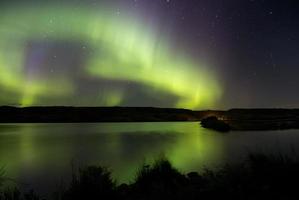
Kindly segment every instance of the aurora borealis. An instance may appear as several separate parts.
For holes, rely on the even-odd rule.
[[[111,190],[117,193],[115,197],[131,198],[127,194],[143,198],[134,192],[138,187],[138,174],[143,174],[142,169],[149,171],[149,164],[160,158],[167,158],[178,171],[164,174],[163,162],[161,175],[156,175],[162,184],[155,180],[148,185],[158,189],[154,193],[160,195],[162,190],[176,195],[176,187],[180,185],[186,195],[196,198],[191,192],[198,189],[204,198],[217,193],[217,188],[223,192],[238,197],[246,197],[242,192],[249,194],[249,198],[256,196],[248,190],[267,192],[272,188],[284,191],[288,187],[269,184],[272,180],[260,184],[259,171],[240,180],[237,172],[236,181],[224,174],[218,164],[234,167],[222,169],[234,172],[239,167],[252,171],[246,164],[257,153],[257,165],[261,164],[259,153],[278,157],[280,161],[285,153],[287,159],[299,152],[299,137],[297,129],[299,125],[299,3],[295,0],[276,1],[272,0],[0,0],[0,122],[0,199],[10,196],[5,192],[6,182],[10,182],[26,193],[24,199],[35,198],[35,187],[39,197],[47,199],[48,192],[59,199],[70,198],[62,193],[76,192],[76,184],[82,182],[74,179],[70,182],[74,189],[65,187],[71,178],[80,178],[82,166],[101,166],[112,171],[112,178],[121,181]],[[213,172],[214,168],[220,169],[220,177],[228,177],[228,181],[220,181],[225,187],[204,181],[217,174]],[[91,171],[91,187],[102,190],[102,184],[98,174]],[[281,169],[278,161],[278,180],[285,184],[286,179],[279,177],[286,171]],[[173,184],[177,179],[167,178],[170,173],[182,180],[182,184]],[[224,126],[230,132],[223,134],[218,130]],[[18,199],[18,192],[12,188],[8,190]],[[244,188],[227,183],[245,183]],[[175,186],[174,191],[167,190],[169,184]],[[211,122],[211,126],[205,126],[204,121]],[[79,173],[77,177],[74,170],[78,166]],[[204,174],[196,174],[204,169]],[[176,198],[186,196],[177,194]],[[299,171],[293,172],[299,176]]]
[[[70,4],[57,5],[49,2],[46,7],[38,7],[31,5],[16,7],[6,7],[2,8],[0,19],[1,28],[0,33],[0,78],[1,92],[5,94],[1,100],[1,104],[14,104],[22,106],[43,105],[63,105],[70,101],[71,105],[115,106],[126,105],[126,99],[133,98],[129,85],[133,84],[149,98],[155,99],[158,104],[152,106],[160,106],[159,102],[167,101],[166,106],[173,107],[195,108],[212,106],[221,94],[221,88],[215,75],[207,70],[205,66],[200,67],[201,63],[196,63],[182,52],[171,49],[170,39],[150,25],[145,23],[133,16],[118,17],[116,13],[110,14],[108,6],[95,8],[81,7],[75,7]],[[142,106],[142,101],[136,103]],[[144,106],[151,106],[149,99],[149,104]],[[167,100],[170,96],[171,102]]]
[[[279,2],[267,0],[183,0],[112,0],[52,0],[34,1],[2,0],[0,4],[0,93],[0,105],[29,106],[50,106],[55,105],[84,106],[135,106],[178,107],[196,109],[226,109],[234,107],[298,107],[299,98],[297,94],[298,54],[298,4],[290,0]]]

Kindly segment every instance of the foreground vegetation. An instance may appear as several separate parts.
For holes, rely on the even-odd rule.
[[[53,195],[53,199],[57,200],[110,199],[140,200],[155,199],[237,199],[299,199],[299,159],[286,156],[267,156],[260,154],[253,154],[248,156],[247,160],[241,164],[235,165],[227,165],[213,171],[208,169],[199,174],[195,172],[184,174],[180,172],[172,166],[170,162],[165,159],[161,159],[157,161],[152,165],[144,165],[140,167],[133,182],[129,184],[124,184],[118,185],[111,177],[110,171],[102,167],[91,166],[80,170],[74,174],[70,184],[64,189],[62,188]],[[32,191],[22,194],[17,188],[5,187],[5,181],[4,174],[0,172],[0,200],[38,200],[42,199]]]

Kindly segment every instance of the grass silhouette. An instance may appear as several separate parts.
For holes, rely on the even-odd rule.
[[[97,199],[114,199],[116,192],[116,185],[115,181],[113,181],[111,177],[111,173],[107,169],[103,167],[90,166],[83,169],[79,169],[79,173],[73,172],[72,180],[70,185],[68,189],[62,195],[62,199],[68,200]]]
[[[94,200],[99,199],[149,200],[154,199],[180,199],[184,200],[191,199],[244,199],[248,200],[253,199],[298,199],[299,179],[299,160],[295,157],[281,155],[275,156],[260,154],[250,154],[245,162],[237,164],[226,165],[216,170],[205,169],[202,173],[192,172],[187,174],[183,174],[173,167],[169,161],[165,158],[159,159],[151,165],[142,165],[136,173],[136,177],[132,183],[117,185],[115,180],[111,179],[111,173],[107,168],[94,166],[90,166],[73,172],[73,177],[68,187],[60,191],[60,195],[56,195],[55,200],[86,199]],[[0,193],[0,200],[40,200],[41,198],[32,191],[23,195],[17,188],[11,189],[2,189]],[[3,173],[1,173],[0,180],[3,180]]]

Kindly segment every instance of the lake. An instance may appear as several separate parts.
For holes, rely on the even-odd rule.
[[[21,187],[33,188],[43,192],[62,182],[67,183],[71,175],[72,167],[80,167],[88,165],[96,165],[107,166],[113,173],[113,177],[117,179],[118,183],[129,182],[133,180],[137,169],[144,163],[149,163],[158,158],[164,156],[168,158],[181,172],[200,171],[206,167],[215,168],[225,163],[239,162],[245,159],[248,152],[281,153],[289,153],[299,152],[299,130],[273,131],[252,131],[240,132],[236,131],[224,134],[202,128],[199,123],[191,122],[156,122],[152,123],[93,123],[71,124],[0,124],[0,165],[5,167],[7,176],[14,179]]]

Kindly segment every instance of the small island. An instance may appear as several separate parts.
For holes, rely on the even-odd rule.
[[[225,122],[220,120],[216,117],[214,116],[210,116],[212,117],[208,117],[201,120],[201,123],[202,127],[211,129],[221,132],[229,132],[231,129],[230,125],[226,123]]]

